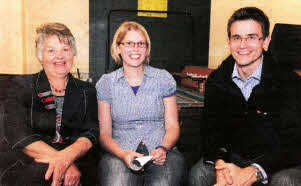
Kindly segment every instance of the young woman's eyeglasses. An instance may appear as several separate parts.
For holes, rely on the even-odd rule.
[[[263,39],[263,37],[259,37],[258,35],[250,35],[244,38],[243,38],[239,36],[235,35],[236,36],[232,36],[230,39],[230,41],[234,44],[236,44],[241,43],[244,39],[246,43],[251,44],[258,44],[259,41]]]
[[[118,44],[120,45],[121,44],[128,48],[134,48],[137,44],[138,48],[145,48],[149,45],[148,44],[147,42],[140,42],[136,43],[136,42],[129,41],[127,42],[119,42]]]

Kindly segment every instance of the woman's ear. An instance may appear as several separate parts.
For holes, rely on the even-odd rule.
[[[116,50],[119,55],[120,53],[120,49],[118,44],[116,42]]]

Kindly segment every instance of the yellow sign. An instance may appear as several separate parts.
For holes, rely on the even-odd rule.
[[[168,0],[138,0],[138,10],[143,10],[160,11],[167,11],[168,7]],[[167,17],[167,13],[154,13],[142,12],[138,12],[138,16],[158,17],[162,17],[165,18]]]

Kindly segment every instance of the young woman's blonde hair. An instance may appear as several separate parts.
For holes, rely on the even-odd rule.
[[[151,45],[149,36],[147,32],[143,26],[136,22],[132,22],[126,21],[121,24],[121,25],[117,30],[114,36],[113,41],[111,47],[111,55],[114,60],[118,65],[122,65],[122,60],[117,48],[120,42],[122,42],[122,41],[127,33],[128,32],[133,30],[139,32],[145,37],[147,44],[146,58],[144,62],[147,66],[149,63],[150,59],[150,55]]]

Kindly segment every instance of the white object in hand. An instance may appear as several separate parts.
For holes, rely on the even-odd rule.
[[[142,157],[138,157],[132,160],[130,165],[131,169],[137,171],[141,169],[142,169],[143,166],[152,159],[153,156],[144,156]]]

